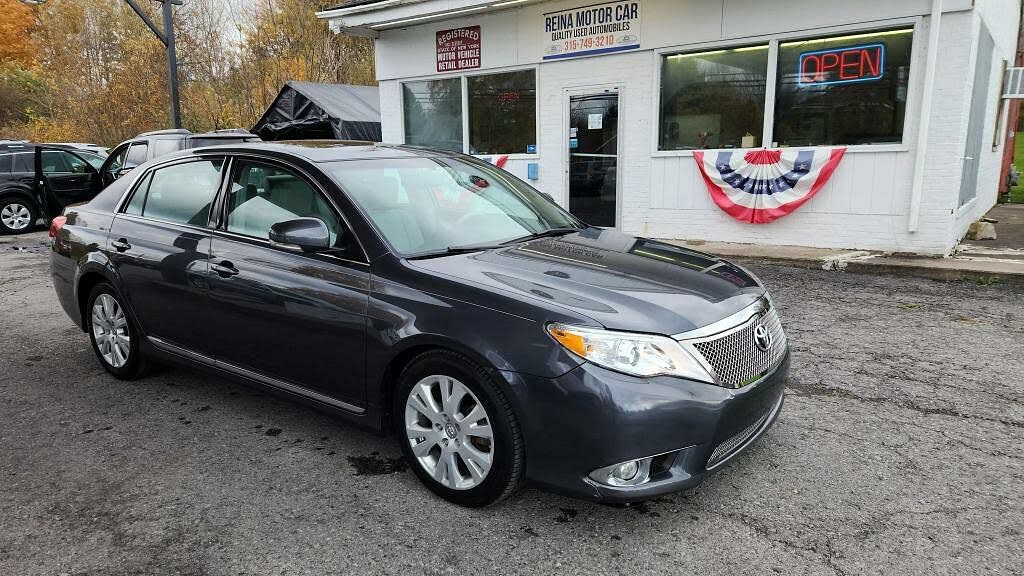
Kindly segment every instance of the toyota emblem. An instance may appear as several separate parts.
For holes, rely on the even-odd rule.
[[[756,347],[762,351],[768,352],[772,345],[772,336],[770,331],[764,325],[759,324],[754,327],[753,336]]]

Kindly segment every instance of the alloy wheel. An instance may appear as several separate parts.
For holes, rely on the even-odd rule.
[[[27,206],[17,203],[11,203],[4,206],[0,211],[0,219],[6,227],[12,230],[22,230],[28,227],[31,223],[31,212]]]
[[[456,490],[468,490],[480,485],[488,475],[494,459],[494,446],[491,421],[484,406],[473,392],[459,380],[445,375],[431,375],[420,380],[410,391],[406,402],[405,419],[406,434],[416,460],[435,481],[448,488]]]
[[[127,319],[123,309],[114,297],[106,293],[101,293],[94,301],[91,312],[91,319],[92,331],[96,345],[104,361],[114,368],[120,368],[127,363],[130,351],[130,336]]]

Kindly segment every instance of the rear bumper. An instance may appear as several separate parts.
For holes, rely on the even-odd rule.
[[[781,410],[789,365],[789,351],[773,372],[758,382],[737,390],[671,377],[640,379],[585,364],[556,379],[520,377],[513,384],[526,434],[527,477],[531,482],[573,496],[609,502],[632,502],[693,487],[750,446],[771,427]],[[588,478],[591,471],[630,460],[662,455],[648,482],[635,486],[610,486]]]
[[[79,274],[75,262],[68,256],[60,252],[58,247],[54,246],[51,252],[50,263],[51,275],[55,292],[62,308],[78,327],[84,329],[83,321],[76,296],[76,287]]]

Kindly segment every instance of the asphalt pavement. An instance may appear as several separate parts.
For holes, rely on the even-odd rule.
[[[794,352],[787,402],[777,424],[750,450],[697,489],[630,507],[611,507],[528,489],[500,505],[482,510],[461,509],[432,496],[402,464],[396,441],[356,429],[322,413],[240,384],[188,369],[166,368],[143,380],[127,384],[109,377],[95,361],[86,336],[64,315],[51,289],[46,232],[0,239],[0,575],[514,574],[826,574],[1022,574],[1024,565],[1024,287],[999,283],[949,282],[753,264],[773,292]]]

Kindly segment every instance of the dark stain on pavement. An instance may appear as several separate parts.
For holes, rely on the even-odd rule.
[[[369,476],[384,475],[402,472],[406,470],[407,466],[403,458],[398,458],[382,457],[378,454],[374,453],[368,456],[351,456],[347,458],[350,464],[355,470],[355,475],[360,476],[365,475]]]
[[[555,521],[561,523],[566,523],[571,522],[578,514],[578,510],[571,508],[560,508],[560,515],[555,518]]]

